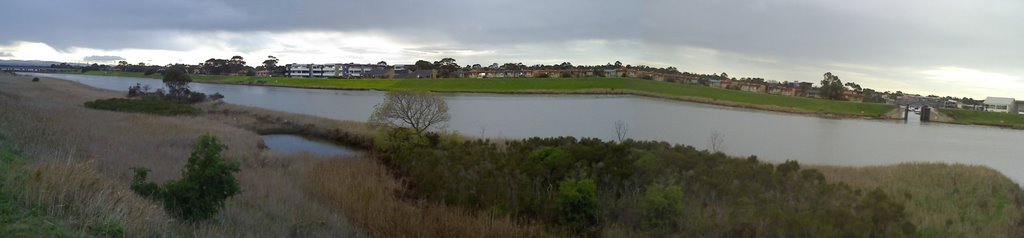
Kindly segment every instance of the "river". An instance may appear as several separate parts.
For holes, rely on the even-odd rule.
[[[734,156],[757,155],[760,159],[776,162],[794,160],[807,164],[856,166],[893,164],[903,162],[941,162],[985,165],[1000,171],[1015,181],[1024,181],[1024,161],[1017,143],[1024,142],[1024,131],[991,127],[918,122],[913,117],[909,122],[860,119],[829,119],[810,116],[725,107],[634,96],[612,95],[521,95],[455,93],[443,95],[450,106],[451,120],[446,128],[472,136],[496,138],[510,138],[562,136],[593,137],[610,140],[615,138],[614,123],[620,120],[628,125],[628,138],[644,140],[656,140],[707,148],[712,134],[721,134],[723,151]],[[383,91],[354,91],[192,83],[192,88],[205,93],[220,92],[226,102],[345,120],[366,121],[375,105],[383,100]],[[161,86],[160,80],[143,78],[56,74],[36,74],[42,76],[69,80],[99,88],[122,91],[137,83]]]

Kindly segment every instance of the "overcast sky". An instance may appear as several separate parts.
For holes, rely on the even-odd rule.
[[[240,54],[253,66],[272,54],[285,63],[375,63],[382,60],[392,64],[453,57],[459,64],[521,62],[528,64],[550,64],[568,61],[577,64],[603,64],[619,60],[627,64],[642,64],[660,67],[674,66],[683,71],[702,73],[726,72],[735,77],[762,77],[770,80],[819,82],[825,72],[833,72],[843,79],[882,91],[887,90],[981,98],[988,96],[1024,97],[1024,0],[834,0],[574,1],[570,0],[512,1],[377,1],[177,0],[173,1],[121,0],[100,1],[10,0],[0,4],[0,22],[5,23],[0,38],[0,59],[39,60],[110,63],[122,59],[150,64],[198,63],[212,57],[225,58]]]

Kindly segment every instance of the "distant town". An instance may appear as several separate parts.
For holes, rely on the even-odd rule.
[[[190,74],[265,77],[344,79],[425,79],[448,78],[590,78],[633,78],[665,82],[698,85],[716,88],[777,95],[900,105],[924,106],[1017,114],[1024,114],[1024,102],[1006,97],[988,97],[983,100],[963,97],[912,94],[899,91],[888,91],[880,92],[849,81],[843,83],[836,74],[826,73],[824,79],[816,84],[812,82],[767,80],[755,77],[731,77],[726,73],[704,74],[679,71],[676,67],[659,68],[642,65],[629,65],[617,61],[603,65],[574,65],[569,62],[550,65],[526,65],[522,63],[494,63],[490,65],[473,64],[459,65],[454,58],[446,58],[436,61],[419,60],[410,64],[390,64],[384,61],[373,63],[343,63],[311,64],[295,63],[279,65],[279,59],[271,55],[259,65],[252,68],[241,56],[234,56],[228,59],[211,58],[201,63],[192,65],[187,64],[149,65],[143,63],[131,64],[126,61],[119,61],[116,65],[96,64],[52,64],[48,66],[36,65],[0,65],[0,70],[11,72],[19,71],[40,72],[77,72],[98,71],[121,72],[140,72],[148,75],[158,73],[170,68],[180,69]]]

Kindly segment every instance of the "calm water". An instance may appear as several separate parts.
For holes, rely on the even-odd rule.
[[[609,140],[615,138],[614,121],[621,120],[629,125],[628,137],[645,140],[658,140],[707,148],[711,134],[717,132],[724,137],[724,152],[739,156],[756,155],[761,159],[778,162],[794,160],[810,164],[849,165],[882,165],[903,162],[943,162],[986,165],[999,170],[1017,181],[1024,181],[1024,157],[1018,144],[1024,141],[1024,131],[998,128],[928,123],[851,119],[830,119],[628,96],[529,95],[464,94],[445,94],[452,117],[448,128],[473,136],[509,138],[560,136],[595,137]],[[221,92],[227,102],[346,120],[366,121],[374,105],[382,101],[384,93],[375,91],[349,91],[207,84],[192,84],[195,89],[206,93]],[[162,85],[158,79],[72,75],[44,75],[74,81],[100,88],[122,91],[137,82],[157,86]]]
[[[352,156],[361,154],[358,151],[334,144],[308,139],[297,135],[279,134],[263,135],[262,138],[264,142],[270,150],[280,154],[290,154],[306,152],[319,155],[328,156]]]

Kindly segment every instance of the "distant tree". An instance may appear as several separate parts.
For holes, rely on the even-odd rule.
[[[382,66],[386,66],[387,64],[387,62],[385,61],[379,61],[377,64],[377,65]]]
[[[628,126],[624,121],[620,120],[619,120],[615,122],[614,127],[616,135],[616,137],[620,143],[624,141],[627,137],[628,130]]]
[[[724,139],[724,135],[717,131],[713,131],[710,136],[709,140],[709,144],[711,151],[715,152],[719,152],[723,149]]]
[[[272,70],[276,67],[279,62],[279,61],[276,57],[272,56],[268,56],[268,59],[263,61],[263,65],[266,70]]]
[[[848,82],[844,84],[844,85],[851,88],[852,89],[856,92],[862,92],[863,90],[861,86],[860,85],[853,82]]]
[[[824,78],[821,82],[820,90],[819,95],[823,98],[831,100],[843,100],[843,92],[846,90],[842,82],[838,76],[834,75],[830,72],[827,72],[824,76]]]
[[[237,55],[230,58],[229,63],[232,64],[245,65],[245,61],[243,61],[243,57],[241,56],[237,56]]]
[[[439,70],[439,73],[444,77],[450,77],[451,72],[457,71],[460,67],[456,62],[456,60],[452,58],[444,58],[434,63],[434,67]]]
[[[614,66],[617,67],[621,67],[624,65],[619,61],[615,61]]]
[[[226,66],[226,72],[222,72],[222,73],[233,74],[243,73],[243,72],[246,68],[246,62],[244,61],[242,56],[234,56],[232,57],[231,57]]]
[[[370,124],[377,126],[396,127],[408,127],[414,130],[418,134],[428,130],[432,127],[441,125],[451,119],[448,110],[448,106],[443,98],[428,92],[411,92],[393,91],[387,93],[384,102],[375,106],[375,109],[369,120]]]
[[[163,75],[163,82],[167,87],[169,96],[173,98],[180,99],[187,97],[190,92],[189,86],[188,85],[192,80],[190,76],[181,70],[172,68],[165,71]]]
[[[414,63],[416,71],[417,70],[430,70],[434,69],[434,65],[429,62],[424,60],[419,60]]]

